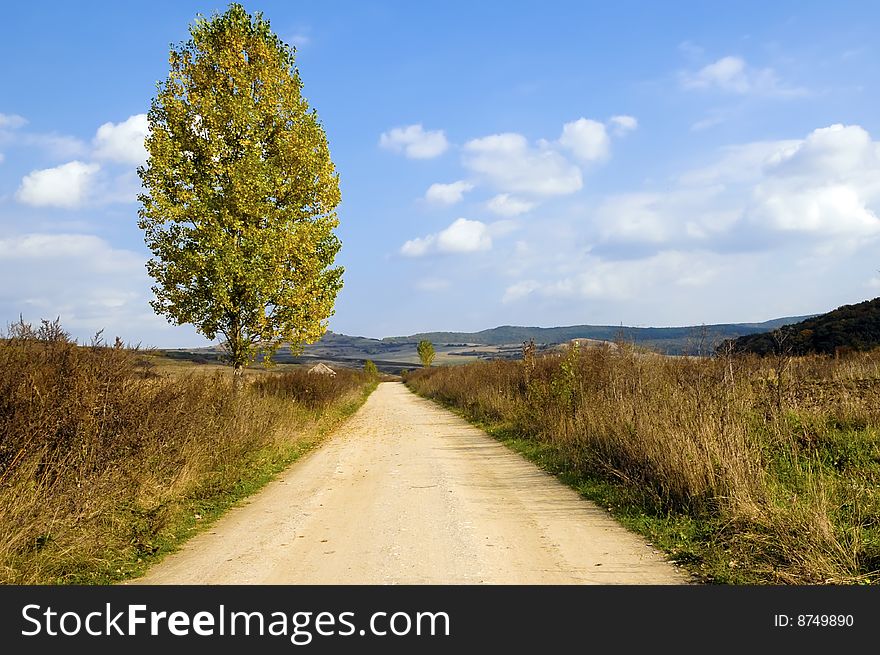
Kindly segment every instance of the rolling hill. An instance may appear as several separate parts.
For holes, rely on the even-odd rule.
[[[426,338],[436,345],[448,343],[494,345],[520,344],[532,339],[538,344],[554,345],[565,343],[577,338],[583,338],[609,341],[622,340],[670,355],[695,354],[699,351],[710,352],[720,343],[740,336],[771,331],[781,326],[801,321],[809,317],[802,316],[775,319],[760,323],[722,324],[676,327],[638,327],[581,325],[548,328],[538,327],[502,326],[473,333],[457,332],[436,332],[420,333],[408,336],[384,338],[381,342],[398,343],[414,343]]]
[[[431,340],[437,352],[436,364],[461,363],[478,359],[515,358],[520,356],[522,344],[533,338],[540,352],[577,339],[611,341],[622,340],[669,355],[710,354],[720,343],[746,335],[763,333],[809,318],[802,316],[776,319],[760,323],[722,324],[699,326],[669,327],[638,327],[581,325],[558,327],[501,326],[477,332],[430,332],[379,339],[347,335],[328,331],[317,343],[306,346],[300,355],[292,356],[289,351],[279,350],[274,359],[277,363],[302,364],[321,362],[360,368],[367,359],[372,360],[381,372],[394,373],[420,365],[415,345],[422,339]],[[163,353],[169,358],[205,362],[218,362],[222,351],[218,345],[204,348],[167,350]]]
[[[775,327],[760,333],[741,336],[731,341],[734,351],[741,352],[750,352],[762,355],[781,353],[800,355],[815,353],[832,354],[847,350],[864,351],[880,346],[880,297],[860,303],[842,306],[828,313],[808,318],[775,331]]]

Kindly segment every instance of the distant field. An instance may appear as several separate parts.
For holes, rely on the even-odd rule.
[[[405,344],[377,357],[350,349],[329,347],[310,347],[303,355],[291,356],[289,352],[279,351],[273,358],[275,365],[271,370],[281,370],[322,362],[332,366],[361,370],[367,360],[372,361],[380,371],[387,374],[399,375],[402,371],[422,367],[414,344]],[[201,370],[216,370],[224,367],[219,351],[212,348],[199,349],[174,349],[157,351],[147,357],[156,365],[172,371],[176,367],[196,366]],[[519,346],[514,349],[506,349],[502,346],[455,346],[435,345],[436,356],[434,361],[435,365],[452,365],[466,363],[488,358],[506,358],[519,353]],[[248,374],[259,374],[268,370],[258,363],[247,368]]]

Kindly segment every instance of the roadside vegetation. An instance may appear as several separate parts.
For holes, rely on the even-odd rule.
[[[720,355],[712,358],[666,357],[637,351],[624,343],[601,347],[570,347],[555,354],[538,356],[526,345],[521,361],[497,361],[419,369],[404,376],[409,388],[460,413],[607,509],[625,525],[641,534],[705,582],[740,584],[866,584],[880,581],[880,351],[833,357],[817,355],[797,358]]]
[[[0,339],[0,582],[18,584],[105,584],[134,577],[220,515],[224,510],[256,490],[317,443],[361,404],[377,384],[377,377],[339,368],[335,376],[309,375],[302,369],[248,376],[237,393],[228,373],[195,373],[184,367],[172,367],[173,373],[157,373],[145,354],[117,343],[111,346],[96,338],[88,347],[75,344],[57,323],[44,322],[38,329],[24,322],[11,326],[5,339]]]

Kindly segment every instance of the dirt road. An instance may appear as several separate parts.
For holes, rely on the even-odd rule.
[[[453,414],[411,393],[400,383],[383,383],[341,430],[319,450],[299,462],[244,505],[234,509],[136,582],[151,584],[418,584],[516,584],[679,584],[690,580],[657,554],[643,540],[620,527],[606,513]]]

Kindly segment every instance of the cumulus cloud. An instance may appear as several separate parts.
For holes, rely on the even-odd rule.
[[[428,236],[415,238],[407,241],[402,245],[400,250],[401,254],[407,257],[419,257],[428,254],[431,250],[436,239],[433,234]]]
[[[772,247],[796,237],[826,248],[855,243],[864,246],[880,235],[880,145],[860,126],[835,125],[815,130],[802,139],[752,143],[723,148],[714,162],[679,176],[678,185],[665,191],[637,192],[610,196],[597,205],[590,222],[599,250],[606,244],[628,244],[655,250],[673,246],[745,250]]]
[[[494,213],[501,216],[510,217],[517,216],[526,213],[534,208],[537,204],[514,197],[505,193],[496,195],[489,200],[487,204],[487,208]]]
[[[489,226],[480,221],[459,218],[441,232],[410,240],[404,243],[400,251],[404,256],[413,257],[418,257],[433,253],[468,253],[487,250],[492,248],[492,239]]]
[[[457,181],[449,184],[436,183],[431,185],[425,193],[425,199],[432,203],[450,205],[455,204],[461,201],[464,193],[473,189],[474,185],[465,181]]]
[[[379,143],[380,147],[396,152],[403,153],[406,157],[414,159],[428,159],[436,157],[442,154],[447,150],[449,145],[443,130],[426,131],[420,123],[402,127],[396,127],[387,132],[381,134]]]
[[[815,130],[802,141],[779,148],[766,162],[762,179],[753,190],[751,207],[747,210],[747,218],[753,225],[784,232],[798,232],[827,237],[868,237],[880,234],[880,220],[876,214],[880,204],[880,145],[861,127],[836,124]]]
[[[569,194],[579,190],[582,186],[581,170],[544,141],[532,147],[524,136],[516,133],[504,133],[471,140],[464,145],[464,165],[471,171],[483,177],[498,189],[509,192],[551,196]]]
[[[145,163],[147,156],[144,141],[148,133],[148,122],[146,114],[138,114],[130,117],[124,121],[116,124],[109,122],[103,124],[99,127],[93,140],[95,158],[126,164],[139,165]]]
[[[743,58],[738,56],[726,56],[696,71],[685,72],[680,75],[681,86],[686,89],[716,89],[724,92],[743,95],[753,93],[758,94],[784,96],[796,96],[806,94],[806,89],[785,86],[772,68],[757,69],[749,66]]]
[[[72,208],[80,206],[88,200],[94,184],[96,175],[101,167],[97,164],[89,164],[78,161],[73,161],[57,167],[33,171],[24,177],[16,194],[16,199],[20,202],[34,206],[50,206],[66,208]]]
[[[577,158],[586,162],[599,161],[606,159],[609,154],[610,140],[604,124],[590,119],[582,118],[565,124],[559,142],[564,148],[571,151]]]

